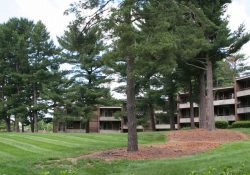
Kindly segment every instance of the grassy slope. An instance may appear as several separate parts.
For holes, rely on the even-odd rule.
[[[107,148],[121,146],[126,146],[126,134],[92,134],[88,135],[84,134],[4,134],[0,134],[0,174],[5,173],[8,175],[25,174],[38,174],[38,172],[42,172],[49,171],[55,174],[64,169],[71,169],[76,170],[82,175],[94,175],[98,174],[103,175],[148,175],[183,175],[192,170],[204,171],[210,167],[223,168],[230,165],[236,167],[242,162],[246,163],[246,167],[250,172],[250,150],[250,141],[244,141],[226,144],[214,150],[205,153],[173,159],[169,159],[145,161],[125,161],[127,160],[108,162],[92,159],[79,160],[76,165],[66,161],[56,162],[46,162],[46,160],[50,160],[67,156],[78,155],[84,153]],[[159,143],[164,142],[165,138],[164,133],[140,133],[140,143],[146,144],[151,143]],[[44,169],[38,169],[36,164],[41,164]],[[243,131],[250,134],[250,129],[244,129]]]
[[[109,149],[107,148],[126,146],[127,138],[127,134],[43,134],[19,133],[21,134],[13,133],[0,133],[0,174],[15,175],[20,175],[37,174],[41,171],[36,165],[42,164],[48,160],[59,159],[63,157],[74,156],[98,150]],[[166,137],[165,133],[139,133],[139,141],[141,144],[156,143],[160,143],[165,142]],[[49,167],[56,171],[58,170],[51,167]]]

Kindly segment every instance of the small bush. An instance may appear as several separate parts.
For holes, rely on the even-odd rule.
[[[245,163],[241,163],[239,167],[239,164],[238,167],[227,166],[220,168],[222,169],[213,168],[215,167],[210,167],[206,170],[202,172],[196,171],[191,171],[186,175],[250,175],[250,174],[249,170],[246,170],[246,168]]]
[[[250,128],[250,121],[237,121],[232,124],[232,128]]]
[[[215,124],[216,128],[220,129],[224,129],[228,128],[228,121],[216,121]]]
[[[182,127],[181,130],[191,130],[191,127]]]

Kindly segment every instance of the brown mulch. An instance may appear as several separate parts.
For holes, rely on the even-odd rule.
[[[85,158],[99,158],[108,161],[121,159],[138,160],[156,159],[165,158],[170,158],[193,154],[207,151],[215,148],[224,143],[248,139],[248,136],[242,133],[236,131],[226,130],[221,130],[209,131],[201,129],[197,129],[193,130],[186,130],[174,131],[168,132],[168,142],[165,144],[160,144],[145,146],[140,146],[140,147],[138,152],[128,153],[126,148],[117,148],[105,151],[102,151],[84,155],[78,156],[80,157],[69,158],[66,160],[75,161]]]

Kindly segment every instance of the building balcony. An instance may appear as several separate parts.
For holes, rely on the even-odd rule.
[[[241,90],[237,92],[237,97],[249,96],[250,94],[250,89],[248,88],[244,89],[241,89]]]
[[[191,123],[191,122],[190,118],[180,118],[180,123]],[[195,123],[199,122],[199,117],[195,117],[194,120],[194,122],[197,122]]]
[[[215,116],[215,121],[235,121],[236,119],[235,120],[235,115],[228,115],[226,116]]]
[[[84,129],[66,129],[65,132],[70,133],[86,133],[86,130]]]
[[[137,130],[143,130],[145,128],[141,125],[138,125],[137,128]],[[128,126],[127,125],[123,125],[123,129],[128,129]]]
[[[121,119],[120,118],[110,117],[105,116],[101,116],[100,119],[100,121],[121,121]]]
[[[216,100],[212,103],[214,103],[214,106],[227,105],[234,105],[235,103],[235,99],[224,99],[222,100]]]
[[[156,124],[156,129],[159,130],[170,129],[170,124]],[[175,124],[175,128],[178,128],[178,126],[179,125]]]
[[[237,114],[250,113],[250,107],[239,107],[241,108],[237,108]]]
[[[179,108],[181,109],[190,108],[190,103],[188,101],[187,103],[183,103],[179,104]],[[194,102],[194,107],[198,107],[199,106],[195,103]]]
[[[100,133],[114,133],[121,132],[121,130],[116,130],[108,129],[110,130],[104,129],[100,129]]]

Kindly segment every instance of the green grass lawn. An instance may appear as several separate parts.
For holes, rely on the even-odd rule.
[[[118,161],[107,162],[95,159],[84,159],[74,163],[68,161],[62,160],[62,158],[75,156],[99,150],[104,150],[109,148],[126,146],[127,138],[127,134],[43,134],[19,133],[21,134],[11,133],[0,133],[0,175],[4,174],[9,175],[22,175],[45,174],[49,171],[52,174],[57,174],[64,170],[72,170],[78,174],[83,175],[168,175],[186,175],[190,170],[202,171],[206,170],[211,166],[220,169],[224,168],[226,166],[232,166],[237,169],[241,163],[246,163],[246,169],[250,171],[250,141],[242,141],[223,145],[216,149],[208,152],[179,158],[171,159],[135,161],[122,160]],[[166,132],[146,132],[139,134],[139,140],[140,144],[147,144],[164,143],[166,140]],[[250,129],[242,129],[242,131],[250,134]]]

